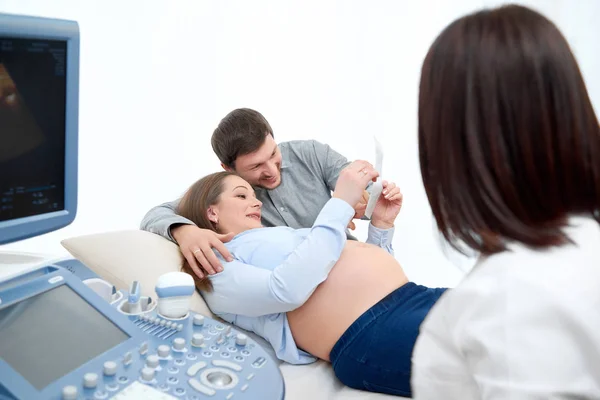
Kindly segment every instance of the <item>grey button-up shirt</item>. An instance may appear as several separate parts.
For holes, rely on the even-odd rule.
[[[297,229],[311,227],[323,207],[331,197],[331,193],[334,189],[341,170],[350,163],[347,159],[333,150],[327,145],[314,140],[282,142],[279,146],[282,155],[281,174],[281,184],[276,188],[272,190],[261,188],[255,188],[257,198],[262,202],[262,222],[264,226],[287,226]],[[193,224],[191,221],[176,214],[175,209],[180,201],[176,200],[155,207],[146,214],[141,223],[141,229],[155,233],[174,241],[170,233],[171,226],[181,224]],[[355,239],[351,234],[347,233],[350,239]]]

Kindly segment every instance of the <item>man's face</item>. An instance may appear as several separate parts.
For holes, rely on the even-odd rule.
[[[252,153],[240,156],[238,156],[235,162],[235,170],[239,175],[253,186],[262,187],[268,190],[275,189],[281,182],[281,171],[280,173],[282,158],[281,153],[271,134],[267,134],[265,141],[259,149]]]

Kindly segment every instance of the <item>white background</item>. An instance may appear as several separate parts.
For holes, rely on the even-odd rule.
[[[384,177],[397,182],[405,194],[405,204],[398,222],[394,244],[397,256],[411,279],[426,285],[454,286],[473,261],[442,250],[421,183],[417,149],[417,101],[420,66],[430,44],[443,28],[454,19],[483,6],[498,5],[498,1],[455,0],[274,1],[125,0],[0,0],[0,11],[78,20],[81,32],[79,212],[73,225],[43,236],[0,247],[0,249],[66,255],[59,241],[68,237],[113,230],[136,229],[145,212],[156,204],[176,198],[196,179],[220,168],[210,146],[210,135],[222,117],[234,108],[249,107],[261,111],[271,123],[278,141],[316,138],[350,158],[374,159],[373,134],[385,145]],[[596,109],[600,111],[600,0],[533,0],[517,2],[530,5],[554,20],[570,42],[579,61]],[[366,226],[362,223],[357,230],[360,238],[365,238]]]

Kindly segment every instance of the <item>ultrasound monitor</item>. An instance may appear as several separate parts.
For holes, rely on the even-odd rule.
[[[79,74],[79,28],[77,22],[8,14],[0,14],[0,245],[32,237],[56,230],[70,224],[75,218],[77,206],[78,98]]]

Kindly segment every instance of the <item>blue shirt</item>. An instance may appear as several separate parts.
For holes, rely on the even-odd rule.
[[[210,277],[214,291],[201,293],[212,312],[226,321],[257,334],[269,342],[273,347],[278,358],[293,364],[305,364],[317,360],[313,356],[297,348],[290,329],[286,314],[304,304],[320,283],[324,281],[342,253],[347,239],[345,230],[354,213],[354,209],[343,200],[332,198],[324,206],[311,228],[295,229],[288,227],[269,227],[253,229],[241,233],[225,244],[234,257],[234,262],[224,262],[224,271]],[[378,245],[393,254],[391,243],[394,229],[381,230],[370,224],[367,242]]]

